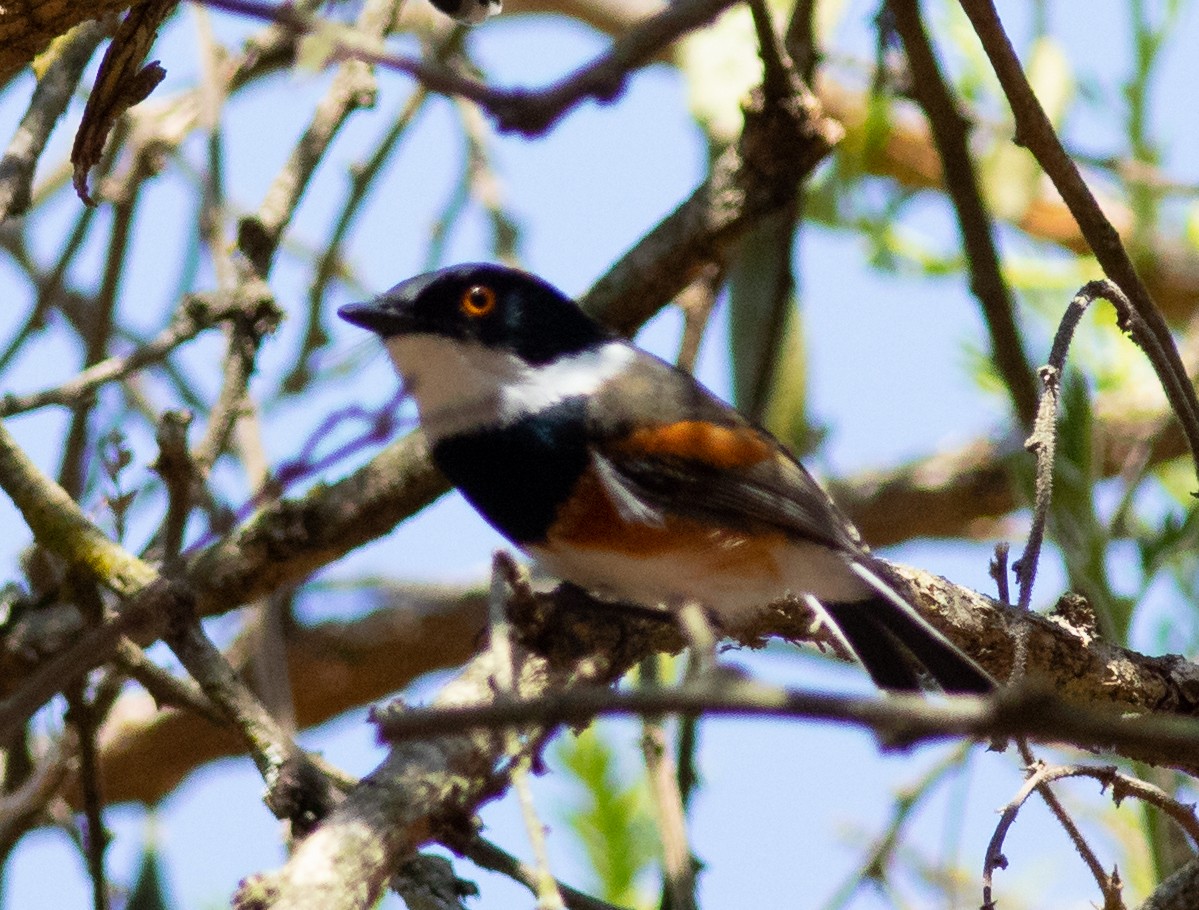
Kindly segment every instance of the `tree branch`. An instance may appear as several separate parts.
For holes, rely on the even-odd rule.
[[[1114,227],[1104,214],[1059,139],[1023,73],[1019,60],[1004,30],[991,0],[961,0],[962,6],[974,27],[1010,103],[1017,126],[1015,141],[1032,152],[1061,195],[1104,271],[1127,296],[1136,312],[1160,347],[1162,359],[1153,358],[1153,365],[1186,437],[1199,478],[1199,400],[1179,356],[1168,326],[1138,274]]]

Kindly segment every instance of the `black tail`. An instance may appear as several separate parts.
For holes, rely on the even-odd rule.
[[[871,584],[885,588],[877,597],[864,601],[823,605],[876,684],[885,689],[904,692],[921,690],[916,665],[922,666],[947,694],[986,694],[995,688],[995,681],[968,656],[930,625],[883,583],[874,573],[869,572]]]

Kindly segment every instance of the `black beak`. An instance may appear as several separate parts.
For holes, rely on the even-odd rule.
[[[385,337],[396,333],[398,329],[395,309],[387,304],[384,298],[371,301],[347,304],[339,308],[337,312],[340,317],[354,325],[374,332]]]
[[[410,278],[396,285],[383,294],[370,301],[345,305],[338,309],[338,315],[350,323],[373,332],[385,338],[417,330],[416,303],[439,273],[431,273]]]

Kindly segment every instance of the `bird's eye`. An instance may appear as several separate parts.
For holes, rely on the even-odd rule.
[[[467,289],[463,294],[460,301],[460,309],[467,316],[476,318],[484,316],[491,312],[496,307],[496,296],[494,290],[488,286],[476,285]]]

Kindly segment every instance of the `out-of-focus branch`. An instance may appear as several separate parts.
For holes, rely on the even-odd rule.
[[[1192,910],[1196,894],[1199,890],[1199,859],[1193,859],[1159,885],[1145,902],[1139,906],[1137,910]]]
[[[242,219],[238,229],[238,246],[254,266],[260,277],[266,277],[284,232],[317,165],[322,159],[329,145],[353,112],[374,102],[375,80],[370,68],[360,61],[349,60],[340,65],[329,90],[318,105],[307,127],[269,189],[259,209],[253,216]],[[356,29],[366,38],[381,39],[393,24],[397,4],[396,0],[367,0],[357,18]],[[289,6],[279,8],[289,14],[298,14]]]
[[[969,144],[968,124],[944,79],[915,0],[887,0],[895,26],[902,39],[911,71],[912,91],[926,115],[942,165],[946,188],[955,210],[971,280],[969,284],[980,305],[991,340],[991,356],[1007,388],[1019,423],[1027,430],[1032,427],[1037,408],[1037,391],[1015,318],[1011,293],[1001,272],[991,218],[983,202]]]
[[[621,92],[630,73],[659,57],[673,41],[709,22],[737,0],[688,0],[663,7],[631,25],[605,54],[555,84],[539,90],[497,88],[436,63],[384,53],[367,47],[363,41],[343,44],[338,51],[343,59],[359,60],[413,76],[429,91],[466,98],[492,114],[501,130],[513,130],[532,136],[546,131],[569,110],[586,99],[608,102]],[[307,18],[294,14],[289,7],[277,7],[249,0],[206,0],[211,5],[247,15],[258,16],[301,33],[312,28]]]
[[[474,651],[485,622],[486,607],[482,594],[419,589],[394,594],[396,604],[357,620],[291,630],[287,640],[288,677],[303,682],[292,691],[299,728],[313,727],[357,706],[368,704],[403,688],[423,674],[462,665]],[[146,694],[134,692],[119,700],[102,731],[99,757],[110,802],[137,801],[151,806],[173,790],[185,776],[207,761],[244,753],[244,742],[227,727],[216,725],[188,710],[162,710]]]
[[[1025,457],[1020,440],[1012,437],[1006,440],[977,440],[951,450],[933,453],[896,468],[865,472],[832,485],[835,499],[849,514],[871,546],[885,546],[916,538],[993,537],[1004,518],[1021,505],[1011,478],[1012,459]],[[1096,450],[1103,456],[1098,468],[1106,478],[1118,475],[1141,446],[1149,445],[1148,464],[1155,465],[1188,452],[1180,429],[1165,411],[1147,410],[1144,403],[1125,393],[1110,393],[1096,398]]]
[[[58,0],[31,0],[27,3],[7,4],[0,8],[0,83],[4,83],[45,49],[53,39],[67,32],[73,27],[89,19],[98,19],[110,13],[124,9],[131,5],[130,0],[85,0],[81,2],[63,3]]]
[[[188,301],[176,312],[167,328],[147,344],[125,356],[109,358],[81,372],[66,383],[43,391],[19,395],[7,394],[0,401],[0,416],[9,416],[51,405],[77,405],[106,383],[117,381],[142,368],[165,358],[176,348],[190,340],[204,330],[233,318],[245,309],[245,303],[239,299],[215,299],[197,297]]]
[[[227,446],[240,417],[259,349],[264,339],[275,330],[283,315],[265,282],[251,276],[242,275],[233,294],[239,306],[229,321],[220,393],[208,417],[208,428],[193,454],[195,469],[200,477],[207,474]]]
[[[28,108],[0,163],[0,221],[26,213],[31,200],[31,188],[35,167],[54,126],[66,108],[88,62],[105,34],[105,28],[98,22],[89,22],[82,25],[63,42],[54,59],[39,80]]]
[[[314,765],[280,722],[276,720],[240,678],[205,633],[194,613],[190,613],[191,603],[182,597],[175,605],[164,639],[188,672],[239,735],[267,785],[266,802],[276,817],[290,821],[295,832],[302,833],[326,814],[335,800],[332,784]]]

